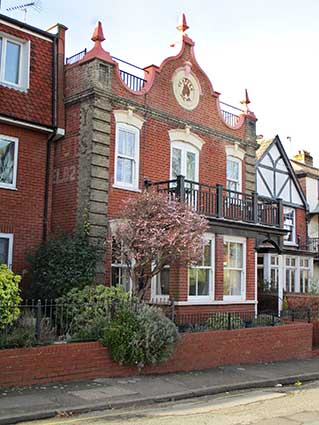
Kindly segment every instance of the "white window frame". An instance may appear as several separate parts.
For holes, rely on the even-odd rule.
[[[153,276],[151,284],[151,295],[153,300],[160,301],[164,301],[164,302],[169,300],[170,296],[169,294],[163,295],[157,294],[156,290],[158,279],[160,279],[161,272],[154,276]],[[168,265],[163,268],[165,269],[169,269],[169,273],[170,271],[170,266]]]
[[[171,142],[171,148],[170,171],[170,178],[172,179],[177,177],[173,177],[173,169],[172,165],[173,165],[172,161],[173,157],[173,148],[181,150],[181,175],[183,175],[187,180],[186,172],[187,174],[187,152],[189,152],[193,154],[195,154],[195,176],[194,181],[197,182],[199,181],[199,150],[195,147],[188,143],[183,141],[176,141],[178,140]]]
[[[0,189],[2,188],[7,189],[11,189],[15,190],[16,188],[17,178],[18,158],[18,150],[19,140],[18,138],[0,134],[0,140],[8,141],[10,142],[14,142],[15,146],[14,151],[14,163],[13,176],[13,180],[12,184],[1,182],[0,183]]]
[[[313,268],[312,263],[313,261],[311,257],[300,257],[299,260],[299,265],[300,263],[299,270],[300,270],[299,275],[299,292],[307,294],[309,292],[312,276],[312,272]],[[304,270],[308,272],[308,290],[304,292],[304,287],[305,283],[304,281],[303,274]],[[305,266],[301,263],[305,260],[309,261],[308,262],[308,267]]]
[[[292,256],[286,255],[284,259],[284,266],[285,264],[284,271],[285,269],[284,278],[284,288],[286,292],[291,293],[297,293],[300,291],[296,290],[299,284],[298,279],[299,281],[299,272],[298,274],[299,264],[298,257],[296,256]],[[291,291],[291,274],[294,270],[294,277],[295,275],[294,284],[294,291]],[[291,266],[291,260],[294,259],[295,261],[295,266]],[[289,272],[289,280],[287,283],[287,272]],[[290,264],[288,266],[287,264],[287,260],[289,259]]]
[[[9,233],[0,233],[0,239],[7,239],[9,240],[8,255],[8,261],[7,265],[10,270],[12,268],[13,254],[13,234]]]
[[[127,110],[114,110],[113,113],[115,119],[116,125],[115,147],[114,164],[114,182],[113,187],[116,188],[138,192],[139,192],[139,166],[140,144],[140,131],[145,121],[139,115],[134,113],[133,110],[134,108],[129,107]],[[132,184],[125,183],[117,181],[117,167],[118,149],[119,129],[123,129],[125,131],[133,132],[135,135],[135,167]]]
[[[205,303],[213,301],[215,296],[214,292],[215,292],[215,234],[206,234],[204,238],[203,251],[204,256],[204,247],[209,241],[211,244],[211,266],[198,265],[194,265],[188,268],[188,302],[194,304],[199,303]],[[209,276],[210,274],[209,291],[208,295],[189,295],[189,269],[205,269],[210,271]]]
[[[0,32],[0,38],[2,38],[2,50],[0,53],[1,57],[0,64],[0,84],[3,85],[20,90],[25,91],[29,89],[30,71],[30,41],[20,39],[3,32]],[[19,70],[19,80],[17,84],[9,81],[5,81],[5,62],[7,46],[8,41],[20,45]]]
[[[138,190],[139,186],[139,147],[140,131],[136,127],[122,123],[118,123],[116,126],[116,137],[115,156],[114,183],[116,187],[133,190]],[[118,181],[117,179],[118,157],[126,157],[125,155],[119,154],[118,150],[118,146],[119,134],[120,130],[134,134],[135,144],[135,148],[134,157],[129,157],[130,160],[133,160],[133,168],[132,172],[133,176],[132,182],[131,184],[126,182]]]
[[[293,228],[292,233],[293,237],[291,241],[287,240],[285,240],[285,235],[284,238],[284,245],[296,245],[296,210],[293,208],[284,206],[283,211],[284,216],[286,211],[291,212],[293,212]],[[284,224],[284,229],[285,227],[285,222]]]
[[[272,273],[272,270],[274,270],[275,278],[275,282],[272,282],[273,283],[271,284],[276,283],[276,288],[278,293],[279,286],[280,272],[280,268],[279,263],[280,263],[278,254],[271,254],[270,257],[270,270],[269,277],[271,281],[272,281],[271,277]],[[276,264],[272,264],[271,260],[274,258]]]
[[[113,268],[116,268],[120,270],[126,269],[128,268],[126,264],[122,261],[122,257],[121,260],[117,262],[113,262],[113,251],[111,254],[111,286],[122,286],[124,290],[125,289],[122,284],[113,285]],[[129,288],[127,292],[130,293],[132,293],[132,280],[128,273],[129,283]],[[113,242],[112,240],[112,244],[113,246]]]
[[[232,270],[236,270],[241,271],[241,294],[240,296],[236,295],[225,295],[225,292],[223,296],[224,301],[233,301],[233,302],[246,300],[246,257],[247,253],[246,246],[246,238],[240,237],[224,235],[224,244],[228,242],[238,243],[243,245],[243,262],[242,267],[241,269],[232,267],[227,267],[226,269]],[[225,272],[225,264],[223,268]],[[223,289],[224,287],[224,281],[223,283]]]
[[[238,183],[238,189],[234,192],[242,192],[242,160],[236,157],[231,155],[227,155],[226,164],[226,189],[229,190],[233,191],[233,189],[228,189],[228,182],[235,182],[237,185]],[[238,177],[238,181],[234,180],[228,178],[227,173],[228,166],[228,161],[230,161],[234,162],[238,164],[239,173]]]

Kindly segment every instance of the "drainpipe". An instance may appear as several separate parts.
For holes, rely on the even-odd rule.
[[[47,240],[48,224],[49,198],[50,173],[51,159],[51,150],[52,142],[55,138],[57,134],[57,50],[57,46],[59,38],[59,31],[55,36],[53,44],[53,65],[52,74],[53,78],[52,97],[52,119],[53,133],[49,136],[47,141],[46,162],[45,184],[44,201],[43,227],[42,241],[44,242]]]

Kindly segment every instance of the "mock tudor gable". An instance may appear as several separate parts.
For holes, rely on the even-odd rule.
[[[256,183],[256,187],[258,194],[266,197],[277,198],[281,198],[285,203],[297,206],[301,206],[307,209],[307,203],[300,185],[292,168],[289,160],[278,136],[277,135],[274,139],[261,142],[260,147],[257,151]]]

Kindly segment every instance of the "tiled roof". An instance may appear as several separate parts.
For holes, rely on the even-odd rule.
[[[298,161],[292,160],[290,160],[293,168],[297,175],[300,173],[304,173],[309,174],[316,177],[319,177],[319,170],[318,168],[307,165],[304,164]]]
[[[270,145],[273,141],[275,139],[268,139],[266,140],[261,140],[263,141],[259,142],[260,146],[257,150],[256,152],[256,156],[257,160],[259,160]]]

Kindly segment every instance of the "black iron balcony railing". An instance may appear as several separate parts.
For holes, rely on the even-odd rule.
[[[225,189],[220,183],[213,186],[185,179],[184,176],[178,176],[176,179],[165,181],[152,182],[148,180],[145,181],[146,188],[154,188],[157,192],[167,193],[172,199],[185,202],[196,211],[200,214],[213,218],[218,218],[268,226],[283,227],[282,218],[282,203],[281,199],[276,200],[268,198],[260,197],[255,193],[249,194]]]
[[[236,127],[238,124],[240,119],[239,114],[245,112],[241,109],[220,101],[220,105],[221,109],[220,110],[224,120],[228,125],[232,127]]]
[[[82,59],[86,55],[87,51],[86,47],[85,49],[80,52],[77,53],[70,57],[66,58],[66,65],[74,64],[75,63]]]

